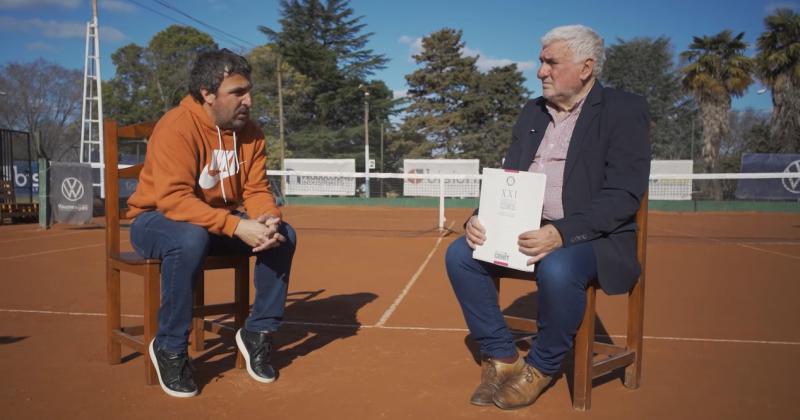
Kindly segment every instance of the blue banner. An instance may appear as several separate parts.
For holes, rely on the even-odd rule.
[[[779,179],[743,179],[738,181],[735,195],[736,199],[759,200],[800,200],[800,178],[783,178]],[[741,173],[778,173],[783,172],[797,174],[800,170],[800,154],[776,154],[744,153],[741,159]]]
[[[12,172],[14,187],[14,192],[17,202],[28,202],[32,196],[34,202],[38,202],[38,162],[30,162],[30,167],[28,161],[24,160],[15,160],[13,164]]]

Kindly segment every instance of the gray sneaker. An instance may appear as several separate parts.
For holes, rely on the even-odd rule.
[[[171,353],[165,350],[157,349],[154,344],[155,339],[149,344],[149,355],[155,367],[160,384],[164,392],[171,396],[184,398],[195,396],[198,392],[198,388],[192,377],[193,368],[187,353]]]
[[[277,371],[269,364],[272,348],[272,336],[268,333],[252,332],[240,327],[236,334],[236,343],[246,362],[247,370],[251,377],[256,380],[263,383],[272,383],[277,377]]]

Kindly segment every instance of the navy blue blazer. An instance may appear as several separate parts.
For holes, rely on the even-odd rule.
[[[627,293],[636,282],[641,270],[636,257],[636,231],[635,214],[648,185],[651,156],[649,138],[650,117],[646,100],[640,96],[601,86],[596,81],[586,98],[571,138],[566,157],[562,195],[564,218],[552,222],[561,235],[565,247],[588,241],[592,244],[597,261],[599,283],[607,294]],[[542,140],[550,119],[545,107],[545,100],[540,97],[528,102],[524,107],[513,129],[512,143],[505,157],[503,168],[527,171]]]

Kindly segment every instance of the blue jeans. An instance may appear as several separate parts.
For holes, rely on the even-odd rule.
[[[130,235],[132,244],[137,253],[144,258],[161,259],[161,303],[158,315],[159,326],[156,341],[158,348],[173,352],[184,352],[187,347],[192,315],[195,279],[207,255],[253,255],[252,248],[237,238],[211,234],[203,227],[190,223],[170,220],[157,211],[150,211],[138,215],[131,226]],[[296,233],[289,224],[282,222],[278,231],[288,239],[278,247],[257,253],[254,274],[255,297],[251,313],[245,323],[246,330],[269,332],[276,331],[282,322],[292,261],[296,245]]]
[[[536,265],[538,295],[538,313],[537,317],[538,333],[525,360],[545,374],[552,375],[560,370],[563,359],[572,346],[574,337],[581,322],[586,302],[586,289],[588,282],[597,275],[595,256],[590,243],[582,243],[553,251]],[[497,358],[511,357],[517,354],[512,335],[505,323],[497,298],[497,292],[491,278],[511,274],[514,270],[472,259],[472,250],[463,236],[449,246],[446,256],[446,266],[448,275],[457,298],[460,304],[471,335],[479,345],[481,352],[487,356]]]

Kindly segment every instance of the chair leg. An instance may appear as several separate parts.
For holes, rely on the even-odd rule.
[[[592,364],[594,356],[593,346],[595,334],[595,320],[596,288],[593,286],[588,286],[586,296],[586,306],[581,324],[577,332],[575,339],[575,345],[574,378],[573,407],[578,410],[588,410],[591,406],[591,397],[593,373],[593,368]]]
[[[204,350],[204,333],[205,327],[204,320],[204,316],[195,314],[193,314],[192,329],[192,344],[193,350],[199,352]],[[196,308],[204,305],[204,272],[201,270],[195,279],[194,296],[194,307]]]
[[[115,338],[116,331],[121,330],[121,308],[120,285],[120,272],[110,267],[110,263],[106,262],[106,316],[107,320],[106,327],[107,355],[110,364],[117,364],[121,363],[121,344]]]
[[[624,385],[628,388],[635,389],[639,387],[642,367],[643,340],[644,290],[642,278],[629,293],[628,305],[627,349],[635,352],[634,362],[625,368],[625,374]]]
[[[249,258],[243,258],[242,262],[235,268],[235,298],[236,312],[234,316],[234,333],[244,326],[244,323],[249,314]],[[236,352],[236,367],[240,369],[244,369],[246,365],[243,355],[239,352],[237,347]]]
[[[149,346],[151,341],[156,335],[158,328],[158,321],[157,316],[160,305],[160,265],[152,264],[147,267],[147,271],[144,277],[144,331],[143,335],[144,347],[143,357],[145,366],[145,372],[146,384],[151,385],[158,383],[156,372],[149,355]]]

